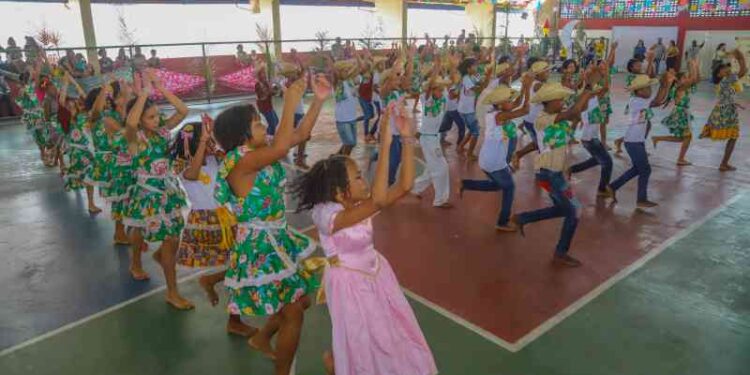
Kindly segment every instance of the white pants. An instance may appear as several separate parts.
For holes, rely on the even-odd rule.
[[[415,181],[412,192],[419,195],[431,185],[433,185],[435,192],[433,206],[439,206],[448,202],[450,191],[450,185],[448,164],[446,160],[440,144],[439,136],[429,135],[421,135],[420,142],[426,163],[426,168],[420,176]]]

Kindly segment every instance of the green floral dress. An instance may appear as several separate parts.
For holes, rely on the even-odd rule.
[[[124,219],[127,212],[128,204],[128,189],[135,184],[135,179],[133,171],[132,157],[129,152],[127,139],[124,137],[124,128],[113,135],[111,143],[114,161],[111,167],[111,183],[104,190],[104,195],[111,204],[111,218],[115,221],[120,221]]]
[[[315,245],[306,237],[288,227],[285,216],[284,190],[286,179],[286,172],[280,163],[276,162],[258,172],[253,187],[246,197],[236,197],[226,179],[235,166],[250,149],[244,145],[227,153],[226,157],[219,171],[215,193],[215,199],[221,205],[229,203],[237,219],[237,229],[235,243],[230,255],[225,284],[229,290],[228,313],[250,316],[267,316],[277,313],[285,306],[295,302],[315,288],[312,277],[300,269],[299,263],[314,251]]]
[[[91,129],[92,142],[94,147],[94,163],[91,174],[91,180],[92,184],[98,186],[106,188],[110,186],[112,177],[112,167],[115,162],[115,155],[112,151],[113,147],[112,143],[113,139],[106,130],[106,126],[104,122],[105,118],[110,117],[121,123],[121,118],[119,112],[108,110],[102,113],[100,117],[93,125]],[[107,198],[108,189],[102,189],[105,198]]]
[[[64,172],[64,187],[66,191],[79,190],[85,187],[86,183],[90,178],[94,158],[89,137],[86,131],[87,116],[79,113],[71,123],[69,131],[64,137],[64,143],[65,155],[68,158]]]
[[[662,120],[662,124],[666,126],[669,130],[670,134],[676,137],[685,137],[691,135],[691,131],[690,124],[693,119],[693,116],[690,112],[690,99],[689,90],[685,90],[681,98],[669,115]]]
[[[22,110],[21,121],[31,133],[33,139],[39,147],[47,145],[48,130],[44,120],[43,110],[36,95],[32,84],[28,84],[16,99],[16,103]]]
[[[142,131],[138,132],[139,143],[138,150],[132,159],[132,166],[135,180],[128,190],[128,204],[124,221],[125,226],[142,228],[144,239],[149,242],[157,242],[169,237],[179,238],[181,232],[184,226],[184,220],[181,210],[187,204],[184,193],[180,186],[179,181],[172,168],[172,160],[168,158],[170,131],[167,127],[162,126],[152,135],[148,136]]]
[[[715,107],[714,107],[702,132],[701,137],[708,137],[713,140],[726,140],[739,138],[739,121],[737,107],[735,101],[736,89],[734,87],[738,80],[736,73],[722,79],[718,86],[719,92],[718,91],[719,100]]]

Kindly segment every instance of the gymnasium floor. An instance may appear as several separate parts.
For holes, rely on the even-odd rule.
[[[662,143],[656,151],[649,145],[653,170],[649,197],[662,205],[646,212],[635,210],[635,180],[618,192],[620,203],[613,206],[593,198],[598,169],[574,177],[574,189],[584,205],[583,217],[570,252],[585,263],[580,269],[562,269],[549,264],[560,226],[559,220],[528,226],[526,239],[516,234],[495,234],[493,227],[499,205],[498,194],[467,193],[460,201],[455,188],[452,197],[457,208],[447,211],[430,208],[431,198],[406,198],[375,218],[376,246],[391,262],[413,306],[438,363],[440,374],[586,374],[733,375],[743,373],[750,363],[750,231],[746,230],[750,215],[750,131],[745,126],[733,160],[739,171],[722,174],[716,170],[724,145],[696,138],[687,156],[695,165],[678,169],[673,165],[679,145]],[[0,256],[0,374],[271,374],[272,363],[247,348],[244,340],[224,334],[226,315],[221,307],[211,308],[196,284],[197,272],[180,272],[182,292],[198,306],[191,312],[175,312],[163,302],[163,279],[157,266],[146,256],[146,267],[153,277],[149,282],[132,282],[127,271],[127,248],[111,245],[113,226],[106,211],[94,219],[85,211],[85,194],[65,193],[56,170],[43,168],[33,142],[20,124],[0,124]],[[323,374],[319,355],[330,346],[330,322],[325,306],[316,306],[307,311],[296,369],[296,374]],[[517,188],[514,211],[546,206],[546,196],[534,186],[530,156],[514,176]],[[309,151],[312,162],[326,156],[339,146],[329,106],[322,115]],[[693,99],[694,133],[698,133],[713,105],[713,89],[704,83]],[[454,189],[461,177],[482,177],[475,163],[468,163],[447,148]],[[610,142],[624,130],[622,76],[616,77],[614,91],[615,114],[610,127]],[[289,212],[290,224],[314,237],[309,214]],[[615,159],[614,178],[629,166],[627,156]],[[665,133],[659,121],[666,112],[658,111],[652,134]],[[359,146],[354,155],[363,162],[372,148]],[[203,109],[215,113],[222,106],[194,107],[195,118]],[[573,150],[577,161],[587,156],[580,146]],[[739,101],[750,109],[749,93],[742,93]],[[750,112],[744,109],[739,116],[747,124]]]

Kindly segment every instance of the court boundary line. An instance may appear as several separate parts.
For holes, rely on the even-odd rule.
[[[127,306],[166,290],[166,284],[165,284],[147,292],[109,307],[105,309],[84,317],[78,320],[74,321],[52,330],[46,332],[13,346],[0,351],[0,358],[4,357],[11,354],[16,351],[20,350],[75,328],[109,314],[117,310],[127,307]],[[203,270],[176,280],[178,284],[193,280],[208,272],[208,270]]]
[[[734,204],[746,195],[747,191],[743,190],[719,206],[715,208],[703,217],[659,244],[658,246],[615,274],[574,302],[559,312],[548,319],[515,342],[511,346],[516,350],[511,350],[513,353],[519,351],[549,331],[615,285],[648,263],[677,242],[683,239],[695,231],[707,222],[715,217],[722,212],[728,207]]]
[[[473,323],[402,286],[404,294],[442,316],[498,346],[512,353],[518,352],[549,331],[625,278],[645,265],[672,245],[690,234],[746,195],[747,190],[742,190],[727,201],[712,210],[702,218],[670,237],[655,248],[608,279],[565,308],[542,323],[513,343],[507,341],[495,335]],[[165,284],[143,294],[117,304],[73,322],[67,324],[0,351],[0,358],[70,330],[156,294],[167,289]],[[177,280],[178,284],[195,279],[207,272],[203,270]],[[314,225],[304,228],[304,232],[294,229],[317,246],[318,242],[303,233],[314,228]],[[304,171],[296,166],[281,162],[287,166]]]

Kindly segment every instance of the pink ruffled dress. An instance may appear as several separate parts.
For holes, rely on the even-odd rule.
[[[331,264],[326,270],[323,279],[325,291],[333,328],[333,352],[336,375],[433,375],[438,372],[431,352],[412,310],[403,293],[388,261],[374,249],[372,222],[369,218],[353,226],[332,233],[335,216],[344,209],[342,205],[334,203],[317,204],[313,209],[312,215],[320,236],[320,242]]]

